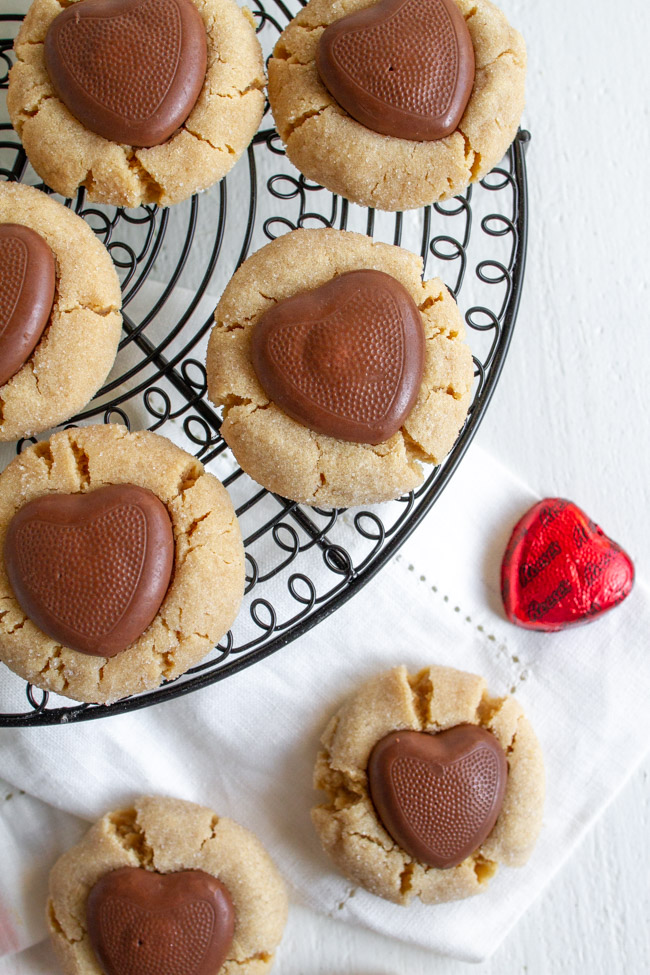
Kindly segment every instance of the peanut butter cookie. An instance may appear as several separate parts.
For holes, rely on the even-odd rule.
[[[90,830],[85,837],[58,860],[51,872],[47,920],[52,941],[65,975],[121,975],[138,972],[190,972],[201,975],[262,975],[272,967],[274,952],[281,939],[287,916],[287,895],[282,877],[257,838],[238,824],[194,803],[166,797],[141,797],[131,807],[108,812]]]
[[[0,243],[0,327],[1,373],[12,352],[19,353],[12,366],[0,381],[0,441],[9,441],[40,432],[69,418],[85,406],[103,383],[114,362],[121,333],[121,295],[118,277],[108,252],[82,218],[38,189],[13,182],[1,182],[0,187],[0,228],[9,229],[4,243]],[[35,280],[31,249],[18,242],[16,226],[39,235],[54,267],[53,291],[49,294],[41,333],[34,335],[34,346],[17,349],[24,333],[25,317],[42,295],[43,281]],[[24,299],[30,300],[19,321],[16,316]]]
[[[228,630],[238,611],[244,588],[244,552],[237,520],[226,489],[196,459],[161,436],[146,431],[131,433],[117,424],[69,429],[26,449],[0,474],[0,546],[5,554],[0,565],[0,661],[37,686],[80,701],[105,703],[155,687],[176,677],[201,660]]]
[[[365,683],[333,716],[324,732],[314,774],[314,787],[327,793],[327,801],[312,810],[312,819],[326,851],[343,873],[378,896],[406,906],[415,896],[427,904],[458,900],[483,891],[500,864],[521,867],[529,858],[541,827],[544,793],[544,767],[539,743],[518,702],[513,697],[491,698],[482,677],[442,667],[429,667],[412,676],[401,665]]]
[[[70,4],[61,0],[34,0],[15,42],[16,65],[11,69],[7,101],[10,117],[35,170],[48,186],[67,197],[84,185],[91,201],[132,207],[151,202],[168,207],[219,181],[232,167],[254,136],[263,114],[265,78],[261,51],[251,14],[231,0],[191,0],[204,25],[207,47],[207,66],[199,93],[188,116],[161,145],[125,144],[129,129],[116,128],[114,138],[107,138],[83,124],[62,101],[46,65],[46,39],[53,22]],[[86,61],[63,48],[76,83],[93,105],[103,104],[111,121],[127,122],[134,116],[154,117],[162,108],[148,96],[158,84],[161,100],[168,88],[163,76],[170,60],[174,71],[181,52],[170,46],[170,25],[175,26],[179,46],[184,38],[174,0],[122,0],[117,11],[103,14],[109,36],[101,36],[106,49],[101,64],[110,72],[109,77],[91,82],[86,76]],[[113,57],[117,41],[129,45],[130,56]],[[143,31],[152,20],[156,23],[148,46],[143,44]],[[101,47],[91,36],[86,38],[90,52]],[[144,81],[144,99],[132,93]],[[72,0],[82,8],[85,0]],[[76,29],[72,20],[67,29]]]
[[[385,133],[389,107],[371,104],[372,111],[358,117],[374,116],[378,131],[354,119],[326,88],[323,77],[331,84],[329,72],[320,73],[317,63],[321,39],[327,28],[350,15],[368,14],[378,6],[377,0],[311,0],[281,34],[269,63],[269,97],[276,124],[290,160],[305,176],[360,205],[391,211],[419,207],[457,195],[470,183],[481,179],[498,163],[515,136],[524,106],[526,51],[522,36],[510,26],[502,12],[489,0],[451,0],[465,20],[474,55],[475,69],[469,97],[456,128],[440,139],[425,141],[428,136],[402,137]],[[365,79],[352,78],[355,49],[340,52],[339,77],[369,99],[368,87],[378,86],[377,93],[390,102],[393,81],[399,86],[400,63],[426,33],[422,18],[433,5],[418,0],[405,0],[396,14],[393,3],[387,15],[392,29],[396,16],[406,14],[413,37],[388,56],[392,37],[374,36],[382,27],[373,26],[368,51],[357,52],[357,63],[368,66],[368,56],[384,58]],[[431,58],[422,50],[420,70],[411,70],[412,84],[419,85]],[[418,93],[400,92],[405,107],[411,107]],[[359,30],[356,26],[354,43],[358,45]],[[434,83],[440,82],[436,72],[431,72]]]
[[[243,263],[227,287],[218,306],[207,355],[208,389],[213,403],[224,408],[221,432],[242,468],[266,489],[307,504],[341,507],[394,499],[418,486],[424,477],[421,462],[440,463],[453,445],[469,408],[473,376],[472,357],[464,338],[464,323],[455,302],[439,278],[422,282],[420,258],[402,248],[373,241],[364,235],[330,229],[293,231],[267,245]],[[258,333],[269,325],[279,338],[269,357],[264,334],[259,347],[287,394],[283,399],[254,359]],[[409,335],[418,341],[412,369]],[[359,281],[358,271],[372,276],[369,285]],[[360,426],[367,429],[366,442],[358,442]],[[347,283],[354,273],[355,286],[348,292]],[[393,426],[383,426],[387,416]]]

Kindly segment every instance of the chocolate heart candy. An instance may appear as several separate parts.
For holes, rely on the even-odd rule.
[[[43,496],[30,502],[18,511],[9,524],[4,549],[5,564],[11,585],[22,609],[41,630],[65,646],[95,656],[112,657],[133,643],[144,631],[156,615],[168,588],[173,564],[174,544],[170,518],[164,505],[153,493],[138,486],[126,484],[107,486],[84,494]]]
[[[104,875],[91,890],[87,902],[86,914],[90,941],[106,975],[217,975],[228,954],[234,931],[234,909],[228,890],[216,878],[200,870],[190,870],[167,874],[160,874],[137,868],[125,867]]]
[[[433,735],[410,731],[393,732],[382,739],[373,748],[368,767],[369,785],[372,801],[383,825],[398,845],[415,859],[437,868],[454,867],[480,847],[493,828],[501,809],[507,781],[508,767],[504,751],[491,733],[476,725],[462,724]]]
[[[377,4],[342,18],[329,26],[319,40],[316,63],[322,81],[339,104],[358,122],[379,133],[408,140],[429,141],[441,139],[456,130],[471,95],[475,73],[474,49],[466,23],[454,0],[385,0]]]
[[[204,83],[207,60],[206,31],[200,15],[190,0],[82,0],[69,6],[52,21],[45,40],[46,66],[57,94],[73,115],[85,126],[110,141],[133,146],[150,147],[164,142],[188,118]]]
[[[391,276],[373,269],[348,272],[318,288],[283,300],[263,315],[253,332],[251,360],[266,394],[292,418],[313,430],[341,440],[373,444],[388,440],[401,426],[414,405],[422,380],[425,347],[422,321],[416,305],[404,287]]]
[[[54,299],[56,278],[54,256],[49,246],[39,234],[27,227],[16,224],[0,224],[0,386],[6,383],[25,363],[36,346],[49,320]]]
[[[634,580],[634,567],[628,555],[596,525],[572,502],[559,498],[547,498],[532,507],[514,528],[502,562],[502,595],[506,613],[511,621],[525,628],[553,632],[569,626],[587,622],[606,612],[624,599],[631,591]]]

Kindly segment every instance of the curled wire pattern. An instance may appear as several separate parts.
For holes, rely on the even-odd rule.
[[[88,203],[84,189],[72,200],[61,200],[87,222],[109,251],[120,276],[123,298],[123,334],[115,367],[92,403],[65,426],[89,423],[120,423],[131,429],[148,429],[165,435],[200,459],[227,487],[240,520],[245,546],[246,592],[238,620],[206,660],[157,690],[108,705],[77,705],[14,678],[18,691],[9,704],[0,701],[0,726],[70,723],[145,707],[220,680],[274,652],[301,635],[354,595],[393,555],[437,499],[473,437],[498,380],[514,326],[524,273],[527,224],[527,205],[524,149],[530,135],[521,131],[500,166],[460,196],[416,211],[408,217],[358,208],[307,179],[289,163],[267,107],[261,127],[246,155],[216,188],[165,211],[149,204],[132,210]],[[334,510],[305,506],[268,493],[241,471],[220,435],[221,418],[207,397],[205,350],[215,304],[228,279],[252,251],[286,232],[307,226],[355,230],[421,253],[424,277],[440,276],[463,310],[474,357],[475,382],[469,415],[447,460],[429,471],[421,487],[397,501],[367,509]],[[251,0],[258,33],[266,55],[303,0]],[[26,181],[47,191],[31,169],[19,141],[8,122],[0,121],[0,179]],[[7,13],[0,20],[0,88],[6,88],[13,41],[22,18]],[[260,178],[260,160],[274,168],[273,176]],[[17,443],[17,453],[37,440],[30,437]]]

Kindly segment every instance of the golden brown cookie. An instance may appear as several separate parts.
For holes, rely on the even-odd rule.
[[[207,70],[202,90],[188,118],[166,142],[146,149],[111,142],[81,125],[57,96],[45,66],[44,41],[51,22],[69,3],[57,0],[34,0],[15,42],[16,63],[10,73],[7,101],[11,121],[22,140],[31,164],[48,186],[65,196],[72,196],[81,185],[86,187],[90,201],[133,207],[147,202],[166,206],[180,201],[220,180],[237,161],[256,132],[263,113],[265,81],[261,49],[255,33],[252,16],[231,0],[192,0],[204,21],[207,34]]]
[[[87,905],[89,894],[102,878],[125,868],[148,874],[147,879],[171,878],[177,881],[181,871],[200,871],[223,884],[234,908],[234,936],[220,968],[200,968],[215,975],[263,975],[273,964],[274,952],[281,939],[287,916],[287,892],[280,874],[257,838],[250,831],[202,806],[173,798],[141,797],[131,807],[106,813],[90,830],[79,844],[63,854],[52,869],[46,922],[64,975],[104,975],[88,934]],[[191,970],[196,972],[209,934],[204,927],[187,925],[188,920],[202,920],[200,906],[182,894],[164,912],[147,911],[147,905],[123,903],[121,919],[119,902],[108,905],[109,924],[116,922],[132,934],[131,944],[148,954],[137,962],[139,971],[162,971],[165,960],[177,963],[164,971],[188,971],[186,951],[194,960]],[[166,959],[164,941],[155,935],[167,922],[181,929],[168,941],[171,957]],[[118,939],[113,944],[118,956],[125,949]],[[145,942],[153,935],[151,947]]]
[[[108,252],[85,222],[70,210],[35,188],[12,182],[1,182],[0,187],[0,224],[21,224],[35,231],[46,241],[54,255],[56,274],[54,302],[49,322],[34,350],[22,367],[0,388],[0,441],[9,441],[40,432],[72,416],[86,405],[102,384],[113,365],[121,332],[121,295],[118,277]]]
[[[318,755],[314,777],[315,787],[327,793],[327,801],[312,810],[312,819],[326,851],[344,874],[371,892],[396,903],[407,904],[417,896],[427,905],[460,899],[483,891],[500,864],[521,867],[529,858],[541,827],[544,793],[544,767],[539,743],[518,702],[512,697],[494,698],[489,695],[484,678],[449,668],[432,666],[410,676],[402,665],[380,675],[366,683],[332,717],[322,737],[323,750]],[[398,845],[381,822],[369,793],[368,764],[375,745],[393,731],[423,732],[432,736],[463,724],[488,730],[505,752],[508,769],[504,799],[495,826],[476,850],[451,869],[432,867],[409,855]]]
[[[377,0],[348,0],[343,4],[330,0],[311,0],[281,34],[269,63],[269,97],[275,121],[289,158],[305,176],[360,205],[391,211],[422,206],[457,195],[470,183],[481,179],[498,163],[515,136],[524,106],[526,51],[521,35],[510,27],[503,13],[488,0],[455,0],[466,21],[474,48],[476,72],[470,99],[456,131],[435,142],[419,142],[380,134],[355,121],[334,99],[322,82],[316,67],[316,49],[326,27],[342,17],[372,6]]]
[[[455,302],[439,278],[422,282],[420,258],[402,248],[373,241],[365,235],[331,229],[294,231],[272,242],[250,257],[232,278],[217,307],[207,356],[208,390],[213,403],[224,408],[221,432],[242,468],[266,489],[307,504],[341,507],[394,499],[420,485],[424,474],[420,462],[440,464],[453,445],[469,408],[473,373],[471,353],[464,339],[464,323]],[[288,416],[264,393],[251,362],[251,337],[261,316],[281,300],[318,287],[347,272],[362,269],[380,270],[402,283],[421,315],[425,336],[424,374],[416,403],[400,430],[386,441],[375,445],[347,442],[317,433]]]
[[[0,565],[0,659],[20,676],[40,687],[80,701],[105,703],[159,686],[163,681],[177,677],[199,661],[214,647],[231,625],[240,606],[244,587],[244,553],[238,524],[228,493],[214,476],[206,472],[200,462],[162,436],[144,431],[131,433],[117,424],[68,429],[23,451],[0,475],[0,548],[4,549],[8,526],[15,513],[32,500],[46,495],[87,493],[110,484],[135,484],[150,491],[162,501],[172,522],[174,553],[171,583],[153,621],[130,646],[109,659],[70,649],[43,633],[23,611],[11,587],[4,559]]]

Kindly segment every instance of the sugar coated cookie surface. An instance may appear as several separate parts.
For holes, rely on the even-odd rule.
[[[499,162],[515,136],[524,106],[526,55],[524,40],[490,0],[453,0],[466,23],[474,50],[475,74],[469,99],[455,131],[435,141],[418,141],[374,131],[351,116],[326,87],[316,65],[319,45],[326,28],[349,15],[356,15],[377,6],[376,0],[311,0],[281,34],[269,63],[269,98],[277,127],[291,161],[306,177],[360,205],[391,211],[418,207],[455,196],[469,184],[482,178]],[[372,36],[369,51],[381,59],[381,50],[392,39]],[[385,59],[389,78],[397,78],[399,67]],[[390,112],[378,109],[379,101],[371,111],[383,123]],[[418,98],[402,93],[406,109]],[[339,67],[339,75],[351,84],[350,74]],[[416,23],[422,18],[422,9],[413,10]],[[378,71],[366,80],[365,88],[380,75]],[[412,74],[418,81],[423,76],[420,69]],[[389,98],[380,84],[378,94]],[[367,62],[368,51],[363,54],[363,63]],[[419,0],[409,0],[417,7]]]
[[[53,255],[55,270],[53,302],[44,327],[27,359],[0,387],[0,441],[8,441],[38,433],[71,417],[85,406],[103,383],[114,362],[121,333],[121,294],[118,276],[108,252],[85,221],[69,209],[35,188],[13,182],[1,182],[0,187],[0,226],[21,225],[38,234]],[[8,267],[2,277],[2,289],[9,284]],[[0,342],[7,338],[3,331]]]
[[[544,767],[539,743],[518,702],[513,697],[491,698],[482,677],[443,667],[429,667],[411,676],[402,665],[379,675],[359,688],[331,719],[321,739],[323,747],[316,760],[314,787],[327,793],[326,801],[312,809],[312,820],[326,851],[343,874],[373,893],[398,904],[407,904],[415,897],[428,904],[461,899],[483,891],[500,864],[521,867],[529,858],[541,827],[544,796]]]
[[[244,553],[237,519],[225,488],[194,457],[161,436],[144,431],[131,434],[120,424],[69,429],[24,450],[0,476],[0,661],[37,686],[80,701],[105,703],[159,686],[163,681],[173,679],[201,660],[230,628],[239,608],[244,590]],[[154,528],[130,496],[93,508],[93,494],[118,485],[140,488],[160,501],[174,537],[170,583],[160,588],[160,543],[156,543],[149,569],[144,545],[138,548],[139,538]],[[60,499],[76,510],[57,516],[47,513],[21,527],[36,531],[19,544],[7,540],[13,521],[27,505],[43,499],[50,504]],[[102,656],[102,641],[135,624],[138,635],[124,650],[110,642]],[[46,632],[30,618],[24,599],[25,590],[36,601]],[[143,572],[151,572],[155,584],[136,605],[132,597],[142,595]],[[22,584],[15,591],[11,584],[7,561]],[[64,638],[69,632],[80,649],[70,649]],[[84,510],[77,512],[77,502],[88,500]],[[39,564],[39,550],[50,553]],[[83,602],[93,601],[93,613]]]
[[[70,4],[53,0],[34,0],[14,45],[16,63],[10,73],[7,101],[11,121],[35,170],[51,188],[65,196],[72,196],[80,186],[85,186],[90,201],[133,207],[149,202],[165,206],[181,201],[220,180],[232,167],[254,136],[263,114],[265,80],[261,50],[250,13],[239,8],[233,0],[192,0],[205,26],[207,46],[207,67],[200,93],[186,120],[161,144],[142,148],[108,139],[85,127],[59,98],[46,66],[45,40],[52,22]],[[136,17],[133,29],[138,32],[137,17],[151,0],[133,0]],[[153,44],[165,42],[165,30],[152,36]],[[132,46],[137,54],[140,44],[137,36]],[[130,75],[123,80],[127,87],[134,83]],[[85,0],[72,0],[82,6]]]
[[[308,504],[340,507],[393,499],[415,488],[424,478],[420,462],[440,463],[452,447],[468,412],[474,371],[462,318],[453,298],[439,279],[421,281],[421,258],[399,247],[375,242],[364,235],[331,229],[294,231],[275,240],[250,257],[231,279],[217,308],[207,356],[208,390],[213,403],[224,408],[221,432],[243,470],[269,490]],[[328,435],[287,413],[262,386],[253,362],[253,334],[265,314],[280,312],[280,303],[344,279],[343,275],[362,270],[380,272],[397,282],[411,304],[424,335],[423,364],[414,404],[398,430],[383,442],[357,442]],[[304,336],[302,347],[311,367],[317,357],[319,374],[312,373],[313,384],[300,390],[310,394],[311,414],[316,393],[322,406],[331,407],[330,391],[338,389],[336,408],[340,407],[350,367],[356,381],[364,370],[371,388],[378,364],[383,378],[392,360],[385,350],[373,358],[374,332],[356,347],[344,319],[337,321],[338,307],[327,304],[323,328]],[[352,412],[366,396],[363,383],[347,405]],[[311,326],[296,319],[294,332]],[[363,370],[359,367],[358,355],[366,356]],[[331,352],[332,342],[340,338],[336,353]],[[338,299],[326,293],[326,303]],[[371,407],[379,401],[368,399]]]
[[[80,843],[61,856],[51,871],[47,918],[50,935],[64,975],[159,975],[162,971],[197,975],[261,975],[270,970],[287,918],[287,894],[281,875],[257,838],[238,824],[194,803],[166,797],[141,797],[130,807],[107,812],[90,830]]]

